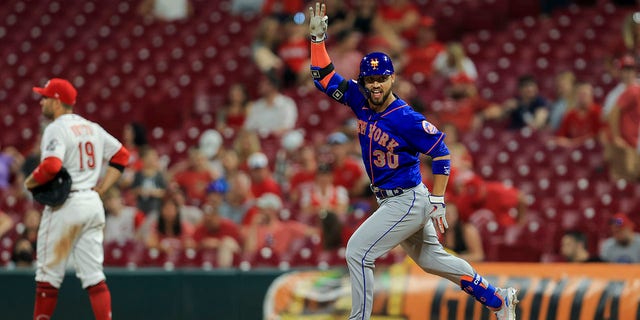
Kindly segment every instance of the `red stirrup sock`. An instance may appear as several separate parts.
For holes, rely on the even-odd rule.
[[[52,315],[55,309],[57,303],[58,297],[58,289],[54,287],[49,283],[45,282],[37,282],[36,289],[36,293],[34,311],[34,319],[49,319]]]
[[[97,284],[89,287],[86,289],[89,295],[92,307],[96,320],[108,320],[112,319],[111,304],[111,299],[110,292],[104,280]]]

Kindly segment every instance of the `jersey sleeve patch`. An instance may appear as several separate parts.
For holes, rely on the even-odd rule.
[[[55,139],[50,140],[45,149],[47,151],[54,152],[56,148],[59,143],[57,139],[53,138]]]
[[[430,134],[436,134],[438,133],[438,129],[432,124],[426,120],[423,120],[422,122],[422,126],[425,132],[429,133]]]

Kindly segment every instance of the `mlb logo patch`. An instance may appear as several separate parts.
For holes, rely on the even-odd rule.
[[[51,139],[45,149],[47,151],[53,151],[55,150],[58,143],[57,139]]]
[[[422,124],[424,131],[430,134],[434,134],[438,133],[438,129],[432,124],[425,120],[423,120]]]

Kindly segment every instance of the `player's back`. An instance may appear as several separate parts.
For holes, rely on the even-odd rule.
[[[72,190],[89,189],[95,187],[101,174],[104,159],[109,158],[118,151],[121,145],[118,141],[97,124],[75,114],[66,114],[59,117],[46,128],[43,136],[42,159],[52,155],[62,159],[63,165],[68,171],[72,179]]]

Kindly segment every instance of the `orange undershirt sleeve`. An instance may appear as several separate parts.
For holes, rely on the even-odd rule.
[[[327,66],[331,63],[331,60],[326,49],[324,41],[317,43],[311,42],[311,62],[312,66],[323,68]],[[335,73],[333,70],[332,72],[322,79],[319,80],[320,84],[325,88],[326,88],[330,80]]]

